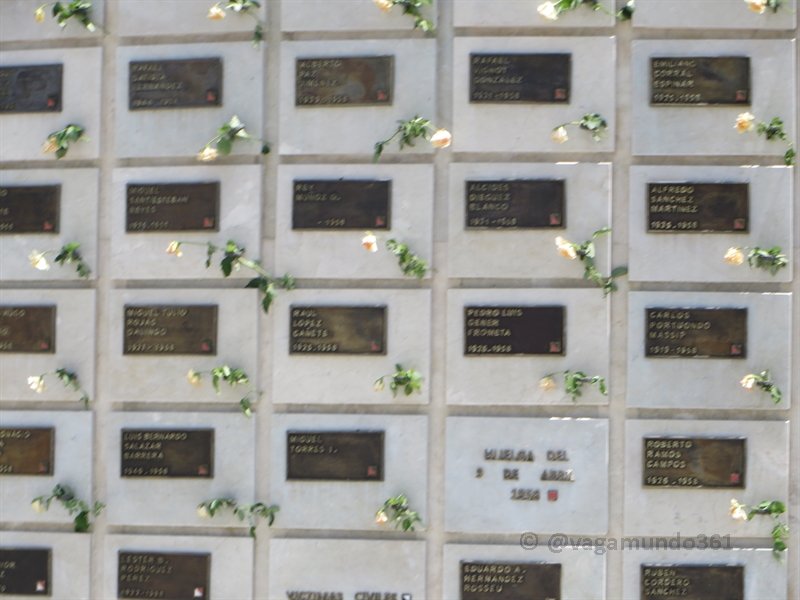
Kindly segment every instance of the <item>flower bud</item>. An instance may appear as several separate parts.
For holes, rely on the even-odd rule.
[[[391,0],[374,0],[375,4],[384,12],[389,12],[393,8],[394,4]]]
[[[207,15],[207,19],[212,20],[221,20],[226,17],[226,13],[224,9],[220,8],[218,4],[211,7]]]
[[[733,248],[729,248],[724,256],[724,260],[729,263],[736,265],[740,265],[744,262],[745,258],[744,254],[742,253],[740,249],[731,247]]]
[[[193,385],[197,387],[201,386],[201,375],[192,369],[190,369],[187,374],[187,380]]]
[[[549,1],[540,5],[537,10],[542,17],[547,20],[552,21],[557,20],[559,12],[554,3]]]
[[[34,249],[32,253],[28,257],[30,261],[31,266],[39,270],[45,271],[50,269],[50,265],[45,258],[45,253],[39,253]]]
[[[766,10],[766,4],[767,4],[766,0],[745,0],[747,3],[750,10],[759,14],[763,14]]]
[[[44,383],[43,377],[39,376],[30,376],[27,381],[30,388],[37,393],[41,393],[46,390],[46,386]]]
[[[31,508],[34,512],[38,513],[42,513],[46,511],[44,503],[41,498],[35,498],[31,503]]]
[[[539,383],[539,387],[545,390],[550,390],[556,388],[556,384],[551,376],[547,376],[540,379]]]
[[[202,151],[197,154],[197,160],[204,162],[208,162],[213,161],[217,158],[219,153],[217,149],[213,148],[210,146],[206,146]]]
[[[447,147],[451,144],[452,136],[447,130],[443,129],[438,129],[433,135],[430,140],[431,144],[436,148],[443,148]]]
[[[577,252],[572,244],[563,238],[559,236],[555,240],[556,245],[558,249],[559,254],[564,257],[572,260],[578,257]]]
[[[736,120],[735,129],[740,133],[748,132],[754,130],[755,126],[754,123],[755,119],[754,115],[750,114],[749,112],[745,112],[738,115]]]
[[[56,142],[55,136],[52,135],[47,138],[42,147],[42,153],[46,154],[54,152],[58,149],[58,145]]]
[[[375,382],[374,387],[374,391],[376,392],[380,392],[384,390],[384,380],[385,379],[381,378]]]
[[[750,390],[754,389],[756,382],[756,378],[753,374],[745,376],[740,383],[745,389]]]
[[[362,244],[365,248],[367,250],[371,252],[377,252],[378,248],[377,239],[375,235],[368,231],[362,239]]]
[[[44,7],[40,7],[35,11],[34,16],[35,22],[40,23],[44,22],[45,16]]]
[[[556,142],[560,144],[565,142],[569,140],[565,126],[560,126],[552,131],[551,138]]]
[[[387,523],[389,519],[388,516],[385,511],[381,509],[377,513],[375,517],[375,522],[380,525],[383,525]]]
[[[166,251],[169,254],[173,254],[177,257],[182,257],[182,251],[180,251],[180,242],[176,241],[171,241]]]
[[[198,517],[206,519],[211,518],[211,514],[206,504],[204,503],[197,506],[197,513]]]
[[[740,521],[744,521],[748,520],[747,512],[746,512],[743,505],[739,504],[736,499],[732,499],[731,502],[730,512],[730,516],[735,520]]]

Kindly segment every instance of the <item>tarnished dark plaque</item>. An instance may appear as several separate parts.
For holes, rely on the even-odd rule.
[[[561,564],[501,562],[462,562],[460,564],[461,573],[460,578],[461,600],[561,600]]]
[[[216,355],[217,339],[217,319],[218,307],[214,305],[126,305],[124,309],[125,320],[123,354],[149,354]]]
[[[13,234],[36,233],[57,234],[59,230],[60,185],[47,185],[45,186],[10,186],[0,187],[0,234]]]
[[[54,446],[55,428],[37,428],[19,427],[17,428],[0,428],[0,474],[7,475],[40,475],[49,476],[53,474],[54,464]]]
[[[293,211],[292,229],[373,229],[377,230],[390,229],[390,207],[391,181],[373,180],[306,180],[294,182]]]
[[[679,487],[744,488],[746,471],[746,439],[655,437],[643,438],[643,487]]]
[[[641,600],[673,600],[678,597],[688,600],[708,600],[712,599],[737,600],[745,600],[744,587],[744,566],[690,565],[660,566],[641,565],[640,573],[641,581]]]
[[[651,105],[751,105],[750,57],[656,57],[650,59],[651,73]]]
[[[118,551],[118,599],[139,598],[156,598],[166,600],[206,600],[210,599],[210,571],[211,553],[170,553]]]
[[[288,431],[287,436],[287,480],[371,481],[384,481],[384,431],[348,431],[340,432],[318,431]]]
[[[646,308],[645,313],[645,357],[711,358],[745,358],[747,343],[747,308],[736,309],[718,308],[707,309],[685,308]]]
[[[565,198],[565,182],[561,180],[509,180],[505,181],[466,181],[466,229],[561,229],[566,227]]]
[[[386,307],[362,306],[292,306],[291,310],[290,353],[329,353],[382,355],[386,353]]]
[[[2,547],[0,551],[0,595],[15,595],[49,597],[52,593],[51,575],[52,571],[52,550],[40,548],[8,548]]]
[[[565,355],[565,306],[465,306],[464,311],[464,325],[465,355],[540,355],[561,356]]]
[[[35,65],[0,67],[0,113],[60,112],[62,108],[62,96],[63,64],[53,65]]]
[[[374,105],[391,105],[393,97],[393,80],[394,56],[368,57],[310,58],[296,60],[296,90],[295,105],[302,107]]]
[[[129,110],[171,108],[212,107],[222,106],[223,65],[220,58],[144,61],[130,61],[129,66]]]
[[[127,184],[126,231],[131,232],[202,231],[218,231],[220,188],[219,182],[201,183],[155,184]]]
[[[649,183],[648,188],[648,232],[691,233],[722,232],[747,232],[749,228],[749,185],[745,183]]]
[[[0,352],[11,353],[55,353],[56,333],[56,306],[0,306]]]
[[[470,54],[470,103],[555,103],[568,104],[570,99],[571,71],[571,54]]]
[[[121,477],[203,478],[213,478],[214,456],[214,429],[121,429]]]

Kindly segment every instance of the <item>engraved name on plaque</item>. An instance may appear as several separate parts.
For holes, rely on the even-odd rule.
[[[730,439],[716,438],[647,437],[643,439],[643,487],[744,488],[746,471],[746,440],[739,438]]]
[[[714,598],[729,600],[744,600],[744,566],[686,565],[667,566],[653,565],[641,565],[640,570],[641,586],[641,600],[671,600],[678,597],[690,600],[707,600]]]
[[[747,232],[749,227],[749,187],[747,183],[649,183],[648,188],[648,232],[685,233],[730,232]]]
[[[565,356],[565,306],[466,306],[464,310],[464,355],[502,356],[536,355]]]
[[[292,225],[293,230],[306,229],[315,230],[338,229],[367,229],[386,230],[390,229],[390,209],[391,181],[373,180],[299,180],[294,182]]]
[[[223,67],[221,59],[217,58],[201,59],[146,61],[130,61],[129,66],[129,110],[205,107],[215,107],[222,106]]]
[[[55,353],[56,331],[56,306],[0,306],[0,352],[9,353]]]
[[[466,229],[562,229],[566,227],[565,199],[565,182],[561,180],[509,180],[505,181],[466,181]]]
[[[367,481],[384,481],[384,439],[385,435],[383,431],[348,431],[340,432],[318,431],[288,431],[287,436],[287,480]]]
[[[386,307],[358,306],[292,306],[290,326],[290,353],[326,353],[384,355],[386,351]]]
[[[0,234],[19,234],[34,233],[57,234],[59,230],[60,185],[47,185],[45,186],[8,186],[0,187]]]
[[[214,305],[125,305],[124,310],[124,335],[123,354],[132,354],[216,355],[217,337],[217,319],[218,307]]]
[[[53,474],[54,464],[54,442],[55,432],[54,428],[35,428],[21,427],[19,428],[0,428],[0,475],[38,475],[49,476]]]
[[[0,595],[12,595],[48,597],[52,595],[51,575],[52,571],[52,549],[36,548],[10,548],[2,547],[0,551]]]
[[[470,54],[470,103],[558,103],[568,104],[570,99],[571,71],[571,54]]]
[[[379,105],[391,105],[393,97],[393,82],[394,56],[367,57],[314,58],[296,59],[296,76],[295,105],[301,107]]]
[[[646,308],[645,313],[645,357],[696,358],[745,358],[747,342],[747,308],[735,309],[718,308],[706,309]]]
[[[462,562],[460,564],[460,578],[461,600],[561,600],[561,564],[501,562]]]
[[[655,57],[650,59],[651,73],[651,105],[750,105],[751,96],[750,57]]]
[[[153,184],[127,184],[126,193],[126,232],[211,231],[218,231],[220,188],[219,182],[201,183]]]
[[[207,553],[171,553],[118,551],[118,600],[133,598],[160,598],[166,600],[206,600],[210,599],[210,569],[211,555]]]
[[[214,429],[167,430],[163,429],[123,429],[121,441],[121,477],[199,478],[213,478],[214,454]]]
[[[0,67],[0,113],[60,112],[62,108],[62,96],[63,64]]]

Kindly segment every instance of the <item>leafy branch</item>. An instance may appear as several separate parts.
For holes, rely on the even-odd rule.
[[[751,391],[757,387],[763,391],[770,394],[775,404],[781,402],[782,398],[782,394],[779,388],[777,388],[772,380],[770,370],[765,370],[758,374],[748,374],[740,382],[743,387]]]
[[[51,3],[47,3],[37,8],[34,14],[34,18],[37,23],[42,23],[45,18],[45,8],[49,6],[53,6],[52,15],[57,21],[60,27],[64,28],[69,20],[74,17],[78,21],[90,32],[94,32],[98,26],[105,31],[102,27],[94,23],[91,19],[91,13],[92,7],[91,3],[83,0],[71,0],[68,4],[60,2]]]
[[[628,271],[627,267],[618,267],[613,269],[609,277],[605,277],[596,269],[594,260],[596,255],[596,247],[592,240],[611,231],[611,228],[603,228],[593,233],[591,240],[578,244],[570,242],[559,236],[554,240],[560,255],[573,260],[577,258],[584,263],[585,270],[583,278],[594,282],[604,290],[604,297],[619,288],[612,280],[625,275]]]
[[[566,390],[571,396],[573,402],[577,402],[577,398],[582,395],[581,389],[584,384],[595,385],[603,396],[608,396],[606,383],[604,378],[600,376],[595,376],[589,377],[584,372],[578,371],[573,373],[568,370],[563,372],[565,379],[565,386]],[[541,388],[548,390],[557,387],[553,378],[557,373],[553,373],[541,379],[539,384]]]
[[[731,500],[730,514],[733,519],[740,521],[750,521],[756,516],[761,515],[773,517],[774,525],[771,534],[773,541],[773,555],[779,562],[783,563],[785,559],[784,553],[787,549],[786,538],[787,540],[789,530],[788,525],[779,520],[779,517],[786,512],[786,508],[783,503],[776,501],[764,501],[755,506],[749,506],[738,503],[736,499]]]
[[[398,263],[405,276],[413,276],[421,280],[430,269],[426,262],[417,255],[411,252],[406,244],[400,243],[393,239],[389,239],[386,243],[386,248],[398,257]]]
[[[778,117],[774,117],[770,123],[761,122],[756,120],[755,116],[747,112],[738,114],[735,125],[735,129],[740,133],[756,131],[758,135],[764,135],[767,140],[772,141],[783,141],[787,143],[789,147],[783,156],[784,163],[788,166],[793,166],[795,162],[796,153],[791,142],[783,128],[784,122]]]
[[[551,138],[558,143],[563,143],[569,140],[567,133],[566,127],[572,125],[577,126],[581,129],[586,130],[590,132],[594,141],[599,142],[606,136],[607,122],[600,114],[594,113],[587,114],[579,121],[568,122],[554,128],[551,133]]]
[[[615,14],[597,0],[557,0],[543,3],[537,9],[540,15],[547,20],[552,21],[557,20],[560,14],[577,8],[581,5],[586,6],[595,11],[601,10],[607,14],[611,15],[620,20],[631,20],[635,9],[635,0],[629,0],[624,8],[617,12]]]
[[[79,532],[84,532],[88,531],[91,525],[89,519],[90,515],[96,517],[100,514],[105,505],[97,500],[91,509],[88,504],[82,500],[76,498],[72,489],[68,486],[57,484],[49,496],[41,496],[34,499],[31,504],[31,508],[38,513],[42,513],[48,511],[53,500],[58,500],[68,512],[69,516],[76,514],[74,521],[74,531]]]
[[[375,4],[384,12],[388,12],[398,5],[402,7],[404,15],[408,14],[414,17],[414,29],[419,28],[424,32],[429,33],[435,33],[435,29],[431,21],[423,17],[420,10],[424,6],[432,6],[432,0],[374,0]]]
[[[380,377],[374,384],[374,388],[376,392],[384,391],[384,379],[389,376],[389,387],[392,392],[394,398],[397,396],[398,389],[403,389],[406,396],[411,395],[415,390],[421,393],[421,383],[422,377],[420,373],[414,369],[404,370],[401,364],[396,364],[396,373]]]
[[[91,270],[82,258],[78,250],[80,243],[67,243],[58,252],[54,260],[62,266],[66,264],[76,263],[76,270],[80,278],[88,278],[91,272]],[[28,257],[32,267],[41,270],[49,270],[50,266],[46,259],[46,255],[56,253],[53,251],[47,251],[39,253],[35,248]]]
[[[259,137],[253,136],[246,132],[244,124],[240,120],[236,114],[228,122],[218,129],[218,135],[211,139],[197,155],[197,160],[204,162],[214,161],[220,155],[227,156],[231,153],[234,142],[241,140],[251,141],[255,140],[262,143],[260,154],[267,154],[271,151],[266,141]]]
[[[746,0],[749,9],[757,13],[762,14],[767,10],[767,8],[771,9],[773,13],[776,13],[787,4],[786,0]],[[786,6],[787,11],[794,13],[795,12]]]
[[[407,498],[403,495],[398,496],[387,499],[381,509],[376,513],[375,520],[377,524],[383,525],[390,521],[394,522],[396,529],[402,524],[403,531],[414,531],[416,522],[424,527],[424,525],[419,517],[418,512],[410,509]]]
[[[232,509],[234,515],[241,521],[247,520],[250,527],[249,532],[251,537],[256,538],[256,533],[257,521],[259,517],[267,519],[269,528],[274,524],[276,514],[279,510],[279,506],[275,505],[268,506],[260,502],[238,506],[233,498],[219,498],[200,504],[197,508],[197,513],[200,518],[213,518],[216,513],[228,508]]]
[[[42,147],[43,154],[54,152],[57,160],[63,158],[67,153],[71,143],[79,141],[88,142],[89,138],[83,137],[84,129],[81,125],[69,124],[64,129],[51,133],[45,141]]]
[[[198,388],[202,383],[202,373],[210,374],[212,378],[212,386],[218,395],[221,393],[220,388],[220,382],[228,383],[233,389],[238,385],[246,387],[249,391],[245,395],[239,402],[241,408],[245,416],[249,418],[252,416],[251,405],[251,394],[262,395],[262,393],[250,384],[249,378],[243,370],[239,369],[231,369],[227,364],[219,367],[216,367],[207,372],[201,372],[190,369],[187,374],[187,381]]]
[[[252,40],[253,45],[257,50],[264,37],[264,23],[254,12],[250,12],[251,8],[257,9],[261,7],[261,4],[255,0],[229,0],[226,2],[219,2],[212,6],[207,15],[208,20],[223,20],[226,16],[226,10],[231,10],[237,13],[250,15],[256,22]]]
[[[435,148],[443,148],[450,145],[452,137],[448,131],[443,129],[436,129],[431,125],[431,121],[418,116],[406,121],[398,121],[398,128],[390,138],[376,143],[374,148],[373,163],[376,163],[380,157],[386,145],[390,143],[399,136],[398,144],[401,151],[406,146],[414,146],[414,140],[420,137],[430,141]]]
[[[79,401],[83,403],[87,410],[90,399],[86,391],[81,388],[77,374],[69,371],[63,368],[59,368],[55,372],[47,373],[37,376],[30,376],[27,380],[29,387],[37,393],[41,393],[46,390],[46,386],[44,382],[44,378],[49,375],[55,375],[62,383],[64,387],[72,387],[75,391],[80,393],[81,397]]]

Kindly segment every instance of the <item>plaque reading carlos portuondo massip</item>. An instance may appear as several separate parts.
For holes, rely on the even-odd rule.
[[[466,306],[464,310],[464,323],[465,355],[565,355],[565,307],[561,306]]]
[[[122,429],[121,434],[121,477],[202,478],[213,478],[214,454],[214,429],[163,430],[159,429]]]
[[[36,233],[55,234],[59,232],[59,212],[61,185],[47,185],[45,186],[12,186],[0,187],[0,234],[15,234]]]
[[[319,431],[288,431],[287,436],[287,480],[371,481],[382,481],[384,477],[384,431],[349,431],[341,432]]]
[[[15,428],[0,428],[0,475],[38,475],[49,476],[53,474],[54,464],[54,440],[55,432],[54,428],[33,428],[25,427]]]
[[[648,188],[648,232],[688,233],[727,232],[747,232],[749,227],[749,187],[747,183],[649,183]]]
[[[749,57],[655,57],[650,59],[651,71],[651,105],[750,105],[751,98],[750,63]]]
[[[0,595],[14,595],[47,597],[52,595],[51,579],[52,565],[52,549],[36,548],[0,548]]]
[[[461,600],[561,600],[561,564],[531,563],[462,562],[460,564]]]
[[[509,180],[505,181],[466,181],[466,229],[561,229],[566,227],[565,200],[565,182],[561,180]]]
[[[744,566],[684,565],[668,566],[652,565],[641,565],[640,575],[641,579],[641,600],[672,600],[677,597],[689,600],[707,600],[714,598],[729,600],[744,600]]]
[[[218,307],[214,305],[126,305],[124,309],[124,354],[138,354],[215,355],[217,343],[217,319]]]
[[[747,308],[738,309],[716,308],[707,309],[687,308],[646,308],[645,313],[645,357],[711,358],[745,358],[747,342]]]
[[[51,354],[55,352],[56,332],[56,306],[0,306],[0,352],[11,353],[47,353]]]
[[[296,106],[307,107],[332,106],[376,105],[391,105],[393,96],[393,78],[394,56],[380,56],[376,57],[309,58],[296,60]]]
[[[63,64],[54,65],[36,65],[0,67],[0,113],[60,112],[62,108],[62,96]]]
[[[360,306],[292,306],[291,310],[290,333],[290,353],[326,353],[382,355],[386,353],[386,307]]]
[[[211,555],[207,553],[170,553],[118,551],[118,599],[139,598],[158,598],[166,600],[206,600],[210,599],[210,569]]]
[[[220,188],[219,181],[206,183],[144,184],[127,184],[126,232],[204,231],[218,231]]]
[[[222,105],[223,68],[221,59],[217,58],[201,59],[146,61],[130,61],[129,66],[129,110],[173,108],[214,107]]]
[[[292,229],[353,229],[357,230],[368,229],[385,230],[390,228],[390,203],[391,181],[371,180],[305,180],[294,182],[293,211]]]
[[[559,103],[568,104],[570,99],[571,65],[571,54],[470,54],[470,103]]]
[[[649,437],[643,439],[643,486],[648,487],[681,487],[744,488],[746,471],[746,439],[703,438]]]

